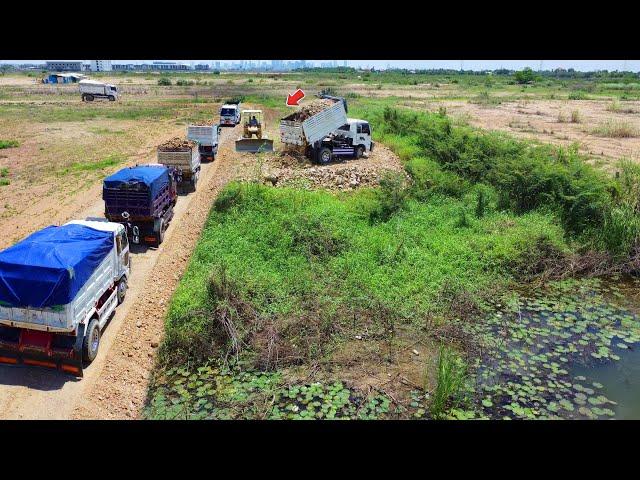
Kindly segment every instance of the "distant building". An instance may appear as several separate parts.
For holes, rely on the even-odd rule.
[[[195,70],[200,71],[207,71],[210,69],[210,65],[208,64],[199,64],[195,65]]]
[[[83,61],[46,61],[46,69],[59,72],[64,71],[80,72],[83,68]]]
[[[192,66],[185,64],[179,64],[175,62],[168,62],[158,61],[151,64],[146,64],[140,65],[140,68],[143,69],[163,71],[184,71],[193,70]]]
[[[92,60],[90,64],[90,70],[94,72],[97,72],[112,71],[112,67],[111,62],[110,60]]]

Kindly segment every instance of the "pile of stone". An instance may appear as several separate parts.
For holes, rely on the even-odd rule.
[[[195,142],[177,137],[176,137],[169,140],[158,146],[158,151],[188,151],[197,146]]]

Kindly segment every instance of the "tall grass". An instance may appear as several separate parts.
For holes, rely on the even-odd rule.
[[[413,197],[424,200],[435,194],[445,194],[460,198],[466,194],[476,182],[492,186],[499,197],[498,207],[519,214],[539,209],[555,213],[560,220],[568,236],[596,248],[620,255],[631,252],[636,246],[636,220],[624,221],[624,229],[620,223],[623,217],[615,212],[628,208],[621,203],[621,182],[587,164],[574,146],[567,149],[546,145],[536,145],[526,141],[517,140],[505,134],[479,131],[470,128],[454,126],[448,118],[441,115],[385,107],[369,109],[368,116],[379,139],[388,144],[401,155],[413,180]],[[625,230],[624,242],[614,248],[609,234],[620,240],[619,229]],[[640,182],[639,178],[632,176],[634,182]]]
[[[436,385],[431,398],[430,409],[430,413],[435,419],[442,418],[448,409],[455,408],[461,404],[464,398],[465,383],[467,379],[467,365],[457,352],[449,346],[442,344],[440,348],[437,366],[437,374]]]
[[[620,120],[609,120],[594,128],[592,134],[610,138],[630,138],[639,136],[640,134],[637,128],[628,122]]]

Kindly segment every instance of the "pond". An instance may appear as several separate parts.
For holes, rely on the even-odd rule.
[[[476,362],[473,376],[477,410],[482,418],[545,419],[569,418],[575,419],[640,418],[640,385],[638,381],[640,370],[640,324],[637,314],[637,281],[628,279],[591,279],[556,282],[545,288],[524,294],[514,292],[509,298],[494,302],[494,311],[485,322],[479,322],[467,328],[481,341],[485,350]]]

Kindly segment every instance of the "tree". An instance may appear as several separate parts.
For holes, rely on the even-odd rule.
[[[6,64],[4,64],[0,66],[0,72],[3,76],[4,75],[13,68],[11,67],[13,66]]]
[[[517,83],[522,84],[533,82],[537,79],[534,73],[531,68],[527,67],[522,70],[515,73],[515,79]]]

